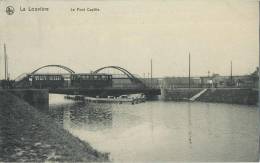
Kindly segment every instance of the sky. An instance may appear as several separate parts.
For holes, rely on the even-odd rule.
[[[230,65],[231,59],[233,64],[233,75],[251,74],[259,64],[259,25],[258,0],[183,0],[133,1],[128,0],[116,1],[78,1],[61,0],[55,1],[44,0],[32,1],[14,0],[12,1],[0,1],[1,12],[0,17],[0,78],[4,77],[3,60],[3,44],[6,44],[9,61],[9,71],[12,79],[23,73],[31,72],[39,67],[50,64],[58,64],[66,66],[77,72],[89,72],[105,66],[113,65],[122,67],[139,76],[147,75],[150,70],[150,60],[153,59],[153,77],[176,76],[188,76],[188,55],[191,54],[191,76],[205,76],[209,72],[224,75],[230,75]],[[49,12],[21,12],[19,7],[28,9],[28,7],[49,7]],[[71,8],[99,8],[100,12],[71,12]],[[12,16],[5,13],[5,8],[10,5],[15,8],[15,12]]]

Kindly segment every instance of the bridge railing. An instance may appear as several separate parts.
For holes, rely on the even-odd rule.
[[[29,75],[28,73],[24,73],[20,75],[15,79],[15,82],[18,82],[22,80]]]

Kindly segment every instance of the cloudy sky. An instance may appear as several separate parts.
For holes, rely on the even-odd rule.
[[[258,0],[236,0],[232,1],[216,0],[195,1],[191,0],[182,0],[134,1],[62,1],[20,1],[0,1],[1,10],[0,17],[0,76],[3,77],[3,44],[6,43],[9,60],[9,68],[12,79],[23,72],[30,72],[41,66],[49,64],[61,64],[69,67],[77,72],[88,72],[107,65],[115,65],[123,67],[131,72],[142,76],[150,71],[150,59],[153,58],[154,76],[158,77],[169,76],[188,76],[188,54],[191,53],[191,74],[196,76],[201,75],[207,75],[208,71],[226,75],[230,75],[230,61],[233,60],[233,74],[247,74],[253,72],[259,63],[258,34]],[[49,12],[20,12],[20,7],[49,7]],[[70,12],[71,8],[99,8],[100,12]],[[10,5],[14,6],[16,12],[10,16],[5,13],[5,8]]]

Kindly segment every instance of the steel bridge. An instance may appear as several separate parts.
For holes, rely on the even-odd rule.
[[[94,76],[97,75],[102,75],[101,71],[107,69],[113,69],[122,73],[122,75],[116,75],[110,74],[112,77],[113,84],[109,86],[103,87],[73,87],[71,83],[71,75],[77,75],[77,73],[72,69],[62,65],[47,65],[39,67],[30,73],[26,73],[22,74],[15,79],[15,88],[23,88],[30,89],[35,88],[32,82],[32,78],[40,75],[42,77],[38,80],[45,79],[49,76],[56,77],[54,75],[61,76],[64,81],[59,83],[59,80],[54,79],[50,86],[43,86],[38,89],[48,89],[50,93],[66,94],[75,95],[83,95],[95,97],[97,96],[101,97],[110,96],[119,96],[124,94],[128,94],[143,93],[148,97],[153,97],[161,94],[160,89],[156,88],[152,88],[144,83],[141,79],[131,73],[127,70],[121,67],[117,66],[106,66],[98,69],[91,73],[78,73],[81,74],[89,74]],[[57,68],[65,71],[67,73],[39,73],[40,70],[46,69],[52,67]],[[126,83],[122,83],[126,81]]]

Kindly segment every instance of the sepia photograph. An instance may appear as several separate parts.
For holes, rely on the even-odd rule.
[[[259,0],[110,0],[0,0],[0,162],[259,162],[259,88]]]

